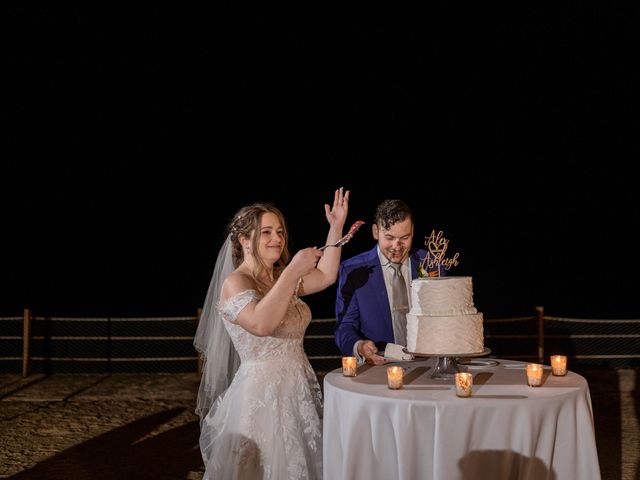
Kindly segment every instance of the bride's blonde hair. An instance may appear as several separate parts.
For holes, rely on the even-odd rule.
[[[235,269],[244,261],[244,251],[240,242],[240,237],[243,236],[251,240],[251,245],[256,263],[255,269],[251,274],[260,287],[265,287],[264,282],[260,281],[261,274],[265,272],[267,268],[265,264],[258,254],[259,235],[254,235],[251,237],[252,232],[260,232],[261,220],[265,213],[272,213],[276,215],[283,227],[284,247],[280,257],[274,266],[274,275],[277,279],[282,270],[290,260],[290,253],[288,249],[288,231],[284,217],[280,210],[271,204],[258,202],[241,208],[234,216],[228,226],[228,232],[231,236],[232,244],[232,256]]]

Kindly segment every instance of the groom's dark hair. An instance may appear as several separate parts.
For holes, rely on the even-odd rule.
[[[408,218],[413,220],[413,216],[410,208],[404,201],[397,199],[387,199],[378,205],[373,222],[387,231],[391,226]]]

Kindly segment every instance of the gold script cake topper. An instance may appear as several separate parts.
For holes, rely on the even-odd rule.
[[[451,267],[459,265],[459,252],[456,252],[453,257],[447,258],[445,255],[450,241],[444,236],[443,231],[438,231],[432,230],[431,234],[425,238],[425,245],[427,248],[427,254],[421,259],[418,271],[419,278],[430,277],[437,277],[442,276],[443,269],[448,271]]]

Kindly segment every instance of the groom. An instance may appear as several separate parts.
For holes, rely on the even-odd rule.
[[[374,248],[340,263],[336,303],[336,324],[334,332],[336,344],[343,354],[356,356],[359,363],[382,364],[386,361],[382,355],[387,343],[398,343],[406,346],[406,319],[397,317],[394,325],[394,314],[392,306],[399,302],[394,296],[402,297],[402,303],[408,303],[410,280],[417,277],[421,259],[428,255],[425,250],[410,252],[414,230],[413,217],[410,209],[406,203],[397,199],[387,199],[377,206],[372,232],[377,244]],[[403,278],[405,292],[398,292],[392,284],[394,280],[394,268],[399,268]]]

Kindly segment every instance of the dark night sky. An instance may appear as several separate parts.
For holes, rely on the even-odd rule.
[[[417,12],[399,8],[295,6],[295,11],[263,6],[102,9],[58,10],[54,7],[3,7],[2,30],[6,55],[3,147],[0,315],[16,315],[27,305],[44,315],[142,315],[193,314],[204,298],[226,222],[239,206],[258,200],[273,201],[287,215],[294,249],[323,243],[326,229],[322,205],[341,184],[352,191],[350,219],[370,221],[377,203],[387,197],[402,197],[414,208],[417,246],[432,229],[443,229],[453,251],[460,251],[461,265],[455,273],[473,275],[478,308],[488,317],[530,314],[535,305],[544,305],[549,315],[638,318],[637,295],[639,192],[637,177],[629,172],[638,159],[638,7],[633,1],[603,5],[594,1],[551,5],[472,6],[472,11],[446,2]],[[308,299],[316,317],[332,316],[332,290]],[[346,258],[374,245],[367,226],[343,251]],[[233,174],[217,173],[223,163]]]

